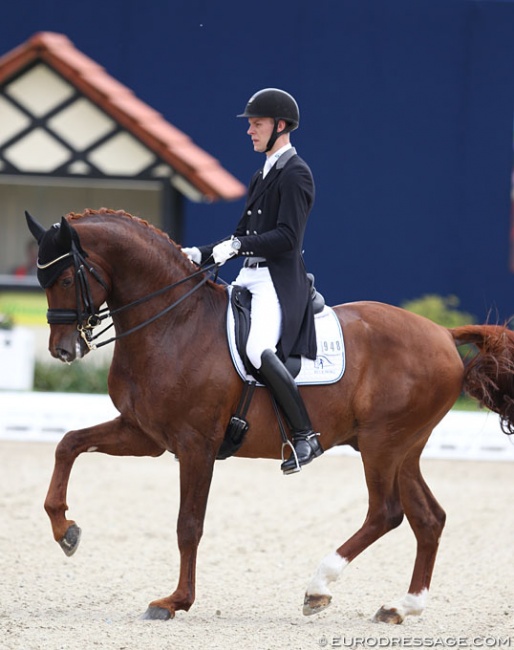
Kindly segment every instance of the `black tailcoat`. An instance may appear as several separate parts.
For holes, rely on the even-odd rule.
[[[283,154],[263,180],[261,169],[254,174],[249,185],[246,203],[242,216],[233,234],[241,241],[240,255],[248,257],[264,257],[268,263],[270,274],[282,308],[282,335],[278,348],[281,357],[286,358],[290,355],[303,355],[313,359],[316,357],[316,341],[310,287],[302,255],[303,240],[308,217],[313,204],[315,192],[312,174],[308,166],[292,148]],[[212,246],[199,247],[204,261],[212,252]]]

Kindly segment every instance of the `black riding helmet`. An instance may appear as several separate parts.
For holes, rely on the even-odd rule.
[[[249,100],[243,113],[236,116],[249,118],[254,117],[269,117],[274,119],[274,129],[266,148],[266,152],[271,149],[279,136],[292,131],[299,127],[299,110],[298,105],[294,98],[288,93],[282,90],[274,88],[266,88],[255,93]],[[287,127],[278,133],[278,123],[280,119],[286,121]]]

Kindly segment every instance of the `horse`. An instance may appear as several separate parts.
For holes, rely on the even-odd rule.
[[[47,231],[27,213],[28,227],[39,243],[39,266],[48,301],[49,349],[52,356],[68,364],[94,349],[92,333],[102,320],[102,305],[106,304],[115,330],[113,355],[108,378],[108,392],[120,415],[107,422],[66,433],[55,449],[55,465],[44,505],[56,540],[67,555],[75,553],[80,539],[80,527],[66,518],[68,481],[76,458],[85,451],[121,456],[159,456],[166,451],[174,453],[180,464],[180,504],[176,529],[180,561],[178,583],[173,594],[151,601],[142,618],[167,621],[179,610],[188,611],[195,601],[196,562],[213,470],[228,423],[241,398],[244,384],[233,365],[226,340],[227,289],[206,269],[197,269],[170,237],[140,217],[104,208],[68,214]],[[362,526],[339,547],[322,558],[306,588],[303,607],[304,615],[318,614],[332,603],[331,583],[338,579],[346,566],[368,547],[407,518],[417,542],[412,576],[406,595],[380,606],[373,620],[398,625],[409,615],[420,615],[425,607],[438,548],[446,515],[427,485],[420,470],[420,456],[432,431],[464,391],[500,416],[506,434],[514,431],[514,335],[505,325],[469,325],[448,329],[411,312],[379,302],[359,301],[333,307],[344,333],[348,361],[342,378],[331,384],[299,387],[324,449],[347,444],[360,452],[368,491],[368,510]],[[282,447],[280,424],[267,388],[257,386],[247,414],[249,429],[236,457],[280,459]],[[475,355],[465,363],[457,348],[464,344],[473,344]]]

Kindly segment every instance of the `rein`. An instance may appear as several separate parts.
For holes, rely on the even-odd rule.
[[[37,264],[39,268],[47,268],[68,256],[72,256],[75,269],[77,309],[67,309],[53,308],[47,310],[47,321],[50,325],[54,324],[59,325],[77,323],[77,328],[82,338],[90,351],[104,346],[133,333],[152,323],[169,312],[199,289],[209,280],[209,276],[205,275],[200,282],[170,305],[147,320],[98,344],[92,343],[114,325],[112,323],[93,336],[93,329],[100,325],[102,321],[129,309],[144,303],[200,275],[219,268],[219,264],[213,264],[200,268],[190,275],[147,295],[133,301],[114,310],[105,309],[101,310],[95,310],[86,270],[108,292],[109,288],[100,275],[93,266],[88,265],[84,256],[73,242],[70,252],[44,265]],[[85,308],[80,310],[81,303]]]
[[[189,276],[156,291],[119,308],[111,311],[107,309],[101,310],[95,315],[99,321],[90,327],[78,328],[84,341],[90,350],[94,350],[104,346],[133,333],[152,323],[172,310],[182,302],[193,294],[199,289],[209,280],[209,276],[205,275],[200,282],[170,305],[147,320],[111,338],[97,344],[91,343],[98,338],[114,325],[112,323],[95,335],[92,335],[92,329],[103,320],[128,309],[139,305],[180,285],[200,275],[209,271],[218,266],[217,264],[213,264],[205,268],[201,268]]]

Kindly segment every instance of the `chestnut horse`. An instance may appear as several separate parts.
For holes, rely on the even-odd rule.
[[[243,384],[232,363],[226,339],[227,291],[197,268],[166,235],[143,220],[119,211],[104,209],[68,215],[47,231],[27,214],[28,226],[39,243],[40,280],[44,275],[49,311],[51,355],[68,363],[88,353],[100,306],[106,302],[117,335],[108,382],[109,394],[120,415],[114,420],[67,433],[56,448],[55,465],[45,504],[55,539],[69,556],[79,544],[80,528],[65,516],[68,479],[74,462],[81,453],[94,451],[119,456],[158,456],[167,451],[174,453],[180,462],[180,503],[177,530],[181,566],[176,591],[149,604],[145,618],[169,619],[179,610],[189,610],[195,599],[195,568],[214,463],[228,424],[241,398]],[[341,323],[348,353],[344,377],[329,386],[301,386],[302,395],[325,450],[338,445],[351,445],[361,453],[369,496],[368,512],[361,529],[320,562],[306,589],[303,612],[307,615],[320,612],[331,603],[330,583],[337,579],[346,565],[384,534],[400,524],[405,514],[417,540],[415,564],[407,595],[380,607],[374,617],[378,622],[401,623],[407,615],[419,615],[424,608],[446,515],[427,486],[420,471],[420,455],[432,431],[464,390],[501,416],[504,428],[513,431],[514,336],[506,327],[488,325],[447,328],[399,308],[375,302],[358,302],[333,307]],[[279,459],[281,455],[281,433],[267,388],[257,387],[247,417],[250,427],[237,457]],[[473,342],[478,353],[465,368],[456,346]]]

